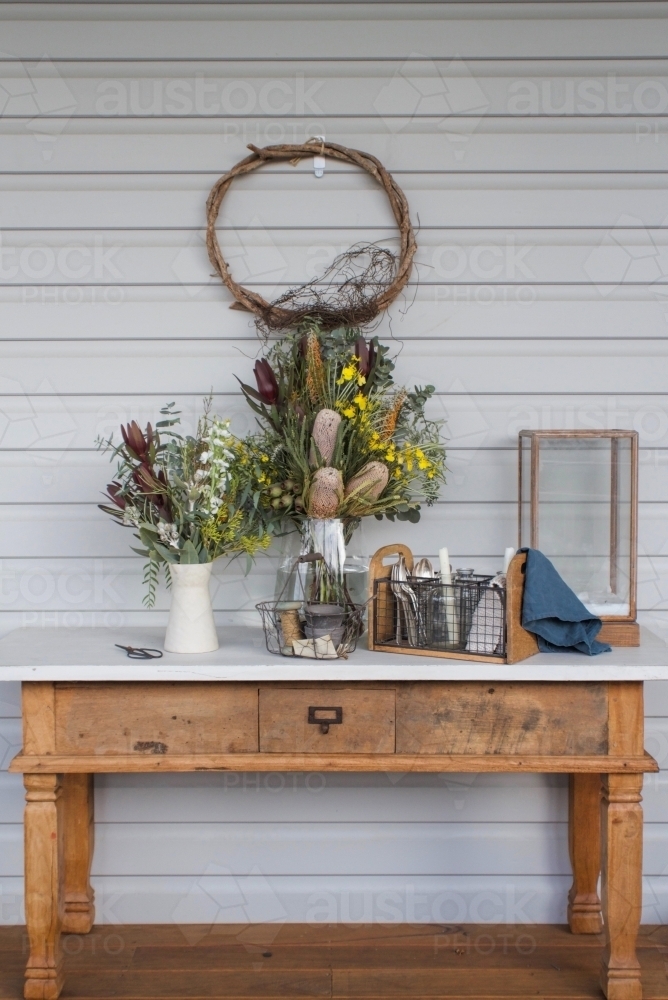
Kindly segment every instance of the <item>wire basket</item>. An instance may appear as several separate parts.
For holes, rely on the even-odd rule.
[[[257,603],[256,607],[261,615],[267,650],[272,653],[284,656],[323,659],[345,658],[355,650],[358,638],[363,634],[366,605],[353,604],[346,587],[336,603],[326,603],[316,596],[324,592],[323,582],[327,583],[328,569],[321,553],[309,553],[298,557],[294,565],[302,595],[301,599],[292,601],[282,600],[287,582],[277,600]],[[308,568],[313,570],[309,586],[306,580]]]
[[[408,577],[402,584],[387,578],[376,579],[374,583],[373,606],[375,643],[385,646],[465,653],[483,657],[506,655],[506,594],[504,584],[496,578],[471,573],[453,579],[451,583],[442,583],[439,577],[427,578]]]

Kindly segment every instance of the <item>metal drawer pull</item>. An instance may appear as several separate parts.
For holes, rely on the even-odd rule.
[[[308,706],[308,724],[320,725],[320,730],[322,734],[328,734],[330,724],[342,724],[343,716],[343,712],[342,707],[324,707]],[[331,713],[325,717],[318,717],[318,713]]]

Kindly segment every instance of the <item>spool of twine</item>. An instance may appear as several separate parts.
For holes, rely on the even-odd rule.
[[[293,641],[303,638],[300,624],[298,608],[280,611],[280,621],[284,639],[286,646],[292,646]]]

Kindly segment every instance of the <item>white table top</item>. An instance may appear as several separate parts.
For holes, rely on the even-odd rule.
[[[267,653],[261,628],[234,626],[219,629],[220,649],[212,653],[192,655],[165,653],[161,660],[130,660],[114,643],[162,649],[164,628],[28,628],[15,630],[0,640],[0,681],[339,681],[445,681],[468,680],[497,681],[571,681],[668,680],[668,645],[648,630],[642,628],[640,648],[617,648],[595,657],[578,654],[539,654],[515,665],[476,661],[447,660],[420,656],[371,652],[361,647],[346,660],[321,661],[277,656]]]

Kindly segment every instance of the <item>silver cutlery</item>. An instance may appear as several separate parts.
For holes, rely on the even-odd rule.
[[[420,579],[433,579],[435,575],[431,561],[427,558],[422,558],[414,565],[413,574],[412,572],[413,577]]]
[[[391,575],[391,589],[398,602],[397,608],[403,612],[408,638],[409,645],[418,646],[418,605],[415,593],[408,583],[408,575],[404,558],[400,556],[398,562],[392,566]],[[400,617],[398,613],[396,634],[397,642],[401,643],[401,632]]]

